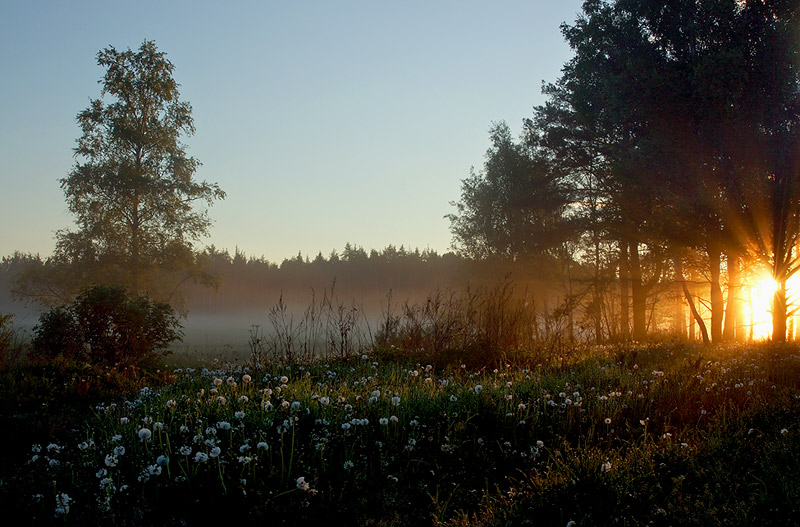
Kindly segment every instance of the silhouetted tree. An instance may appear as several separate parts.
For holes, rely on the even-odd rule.
[[[458,212],[446,216],[450,221],[454,247],[463,255],[478,259],[490,258],[525,259],[555,253],[562,243],[573,235],[572,226],[567,216],[570,197],[558,175],[550,171],[544,160],[537,157],[525,142],[515,142],[506,123],[502,122],[493,125],[490,131],[491,146],[487,152],[483,170],[479,172],[472,170],[469,178],[462,180],[461,200],[452,204]]]
[[[76,164],[68,176],[60,181],[70,210],[75,216],[77,230],[59,230],[52,269],[59,276],[67,266],[68,274],[62,276],[63,285],[73,293],[90,284],[110,284],[123,286],[135,294],[145,294],[163,301],[175,300],[176,285],[190,277],[206,279],[196,261],[192,243],[208,233],[211,223],[206,210],[196,210],[195,204],[204,202],[207,206],[226,195],[216,184],[194,181],[193,176],[200,163],[188,154],[181,139],[194,133],[191,105],[179,99],[178,85],[173,77],[174,66],[152,41],[145,41],[138,50],[117,51],[114,47],[103,49],[97,54],[97,64],[107,70],[101,82],[101,98],[90,101],[89,107],[76,116],[82,132],[75,149]]]

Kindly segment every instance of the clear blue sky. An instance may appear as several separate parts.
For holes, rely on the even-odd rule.
[[[558,29],[562,22],[574,23],[582,1],[253,1],[141,1],[137,2],[8,0],[0,9],[0,257],[17,250],[50,255],[56,230],[73,226],[58,182],[73,166],[72,149],[80,132],[74,117],[99,95],[98,82],[104,71],[96,65],[95,54],[105,46],[136,49],[144,39],[154,40],[174,64],[183,99],[192,104],[197,134],[185,140],[191,154],[201,161],[197,178],[219,183],[229,196],[209,211],[215,222],[210,238],[202,242],[279,262],[300,252],[310,256],[342,249],[346,242],[378,250],[390,244],[446,251],[450,244],[449,222],[442,217],[454,210],[448,203],[460,197],[460,180],[483,164],[491,122],[505,120],[517,134],[533,106],[543,103],[540,83],[554,81],[571,54]]]

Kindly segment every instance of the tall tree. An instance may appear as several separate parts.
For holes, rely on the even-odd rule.
[[[472,171],[470,177],[462,181],[461,201],[452,203],[458,212],[445,216],[450,220],[454,246],[461,253],[472,258],[500,258],[514,260],[555,254],[563,242],[571,236],[572,227],[566,215],[570,199],[567,189],[559,175],[551,171],[545,160],[534,153],[525,141],[515,141],[506,122],[493,124],[490,130],[491,147],[487,151],[483,170],[479,172]]]
[[[146,294],[161,301],[173,300],[177,285],[190,276],[197,277],[199,272],[192,243],[208,234],[211,222],[206,209],[195,208],[199,202],[209,206],[226,195],[217,185],[193,179],[200,163],[188,154],[181,139],[195,132],[190,103],[180,100],[178,86],[173,76],[174,66],[152,41],[144,41],[138,50],[119,51],[112,46],[97,53],[97,64],[105,69],[100,98],[91,100],[88,108],[78,114],[77,119],[82,131],[74,151],[77,161],[68,176],[60,181],[69,209],[75,216],[76,230],[59,230],[53,262],[69,263],[74,287],[84,287],[90,284],[123,285],[135,294]]]

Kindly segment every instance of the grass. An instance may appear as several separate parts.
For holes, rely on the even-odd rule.
[[[541,354],[509,353],[493,365],[475,369],[419,351],[384,350],[330,361],[267,363],[260,368],[217,362],[145,373],[108,371],[84,365],[17,366],[2,372],[2,418],[7,437],[0,484],[0,498],[7,513],[38,525],[203,525],[215,521],[301,525],[558,525],[791,525],[800,522],[800,356],[797,348],[757,345],[705,348],[675,343],[581,348],[543,360]]]

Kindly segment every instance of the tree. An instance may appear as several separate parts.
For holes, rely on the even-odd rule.
[[[457,208],[457,212],[446,216],[450,221],[454,247],[462,254],[475,259],[498,258],[514,260],[554,254],[561,245],[572,233],[572,226],[566,217],[570,198],[558,174],[551,172],[545,160],[536,156],[526,143],[514,141],[507,124],[502,122],[494,124],[490,130],[491,146],[487,152],[484,169],[480,172],[471,171],[470,177],[462,181],[461,201],[450,203]]]
[[[68,176],[60,181],[70,211],[75,215],[76,231],[59,230],[52,266],[61,276],[65,263],[69,268],[68,275],[63,275],[65,285],[74,293],[90,284],[109,284],[123,286],[135,294],[144,294],[163,301],[174,301],[178,285],[188,278],[210,280],[199,270],[192,243],[208,234],[211,223],[206,210],[196,210],[195,205],[201,203],[211,207],[213,201],[226,197],[218,185],[193,180],[200,162],[187,154],[182,138],[195,133],[190,104],[180,100],[177,82],[173,78],[174,66],[152,41],[145,41],[137,51],[119,51],[112,47],[101,50],[97,56],[97,64],[105,69],[100,98],[91,100],[89,107],[76,116],[82,132],[74,150],[77,161]]]

